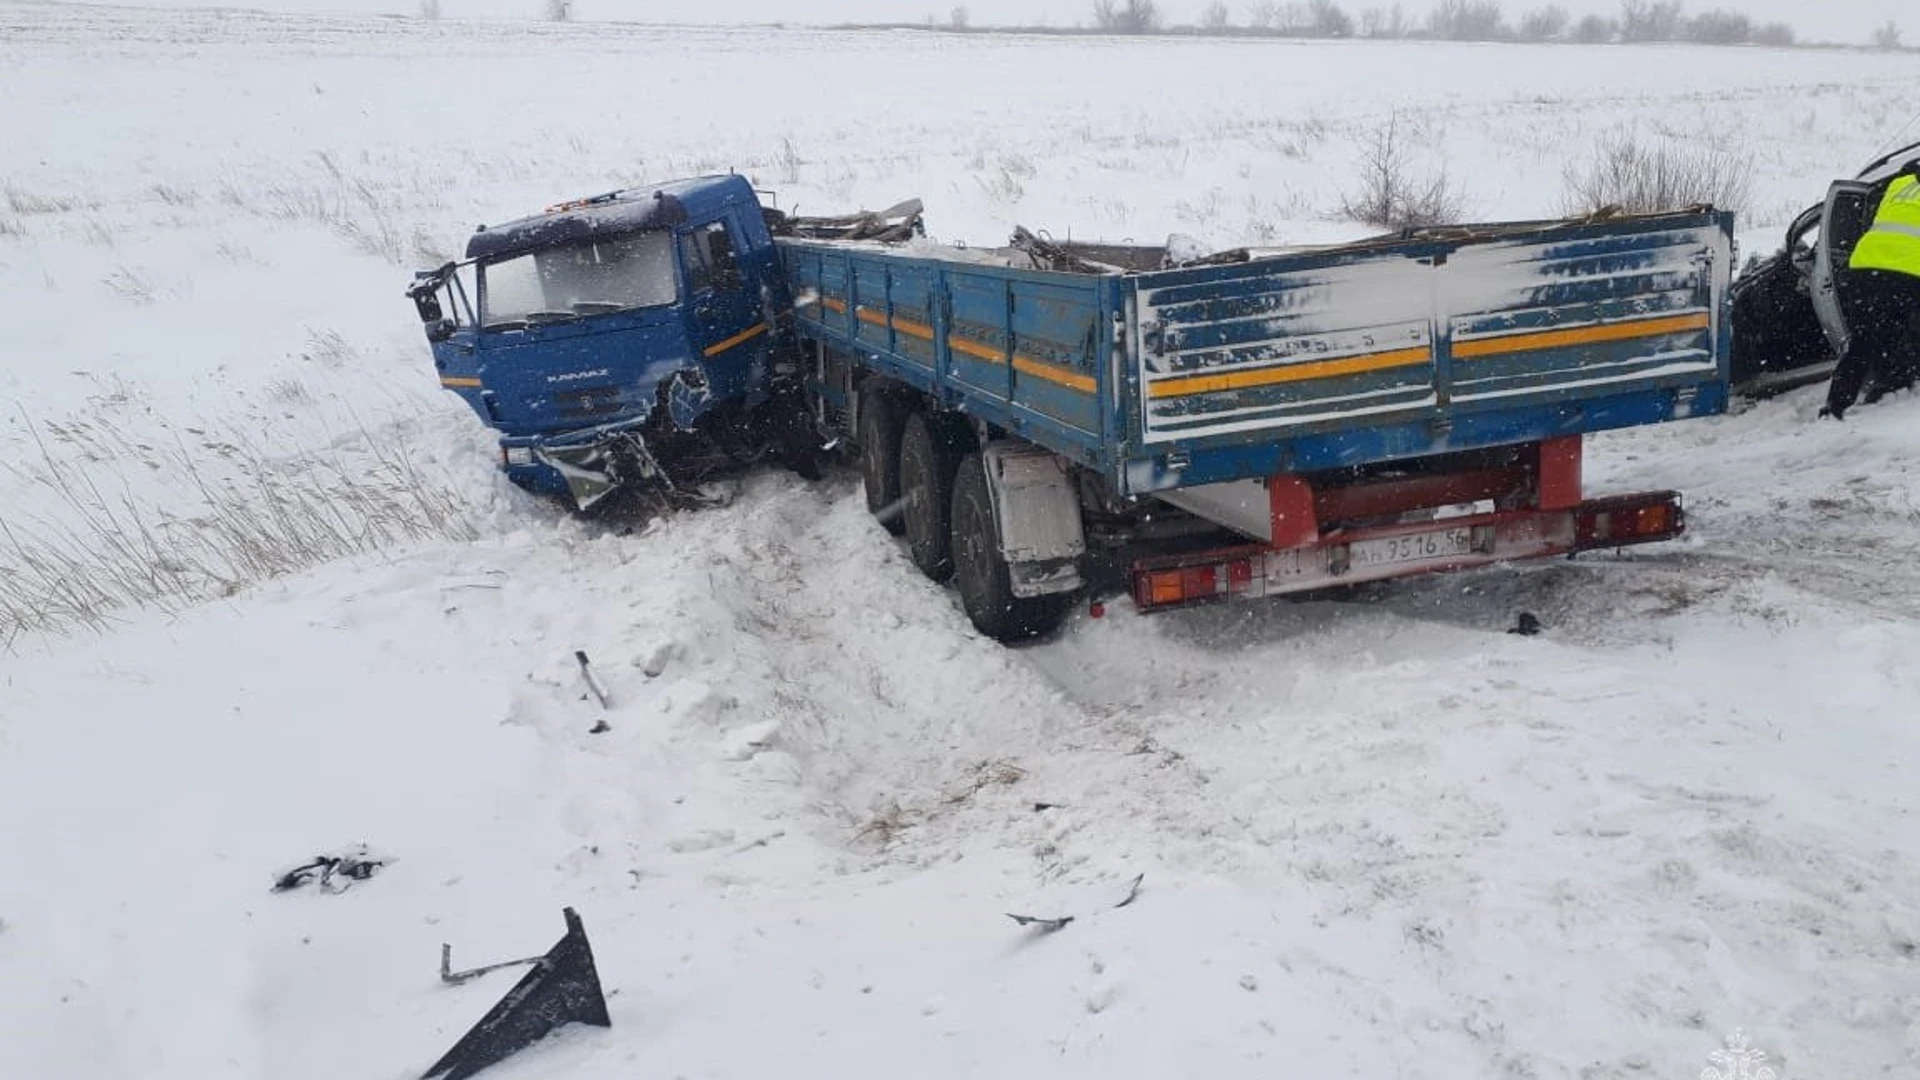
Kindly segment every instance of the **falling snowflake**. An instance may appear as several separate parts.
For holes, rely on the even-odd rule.
[[[1777,1072],[1764,1064],[1767,1059],[1766,1052],[1751,1047],[1743,1030],[1737,1029],[1726,1039],[1725,1049],[1716,1050],[1709,1054],[1710,1065],[1700,1073],[1700,1080],[1777,1080]]]

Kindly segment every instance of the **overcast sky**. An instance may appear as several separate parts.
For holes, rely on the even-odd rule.
[[[957,0],[573,0],[579,18],[702,23],[785,21],[803,23],[946,20]],[[1683,5],[1688,14],[1718,8],[1743,11],[1759,21],[1788,21],[1803,40],[1866,43],[1872,30],[1890,19],[1903,27],[1907,44],[1920,44],[1920,5],[1911,0],[1691,0]],[[961,0],[975,25],[1040,24],[1066,27],[1089,22],[1094,0]],[[292,10],[410,13],[418,8],[418,0],[233,0],[133,0],[157,6],[180,7],[224,6]],[[440,0],[446,17],[500,17],[542,11],[545,0]],[[1554,2],[1577,15],[1618,13],[1619,0],[1508,0],[1503,4],[1511,21],[1524,12]],[[1195,23],[1208,0],[1159,0],[1159,7],[1171,23]],[[1392,8],[1392,0],[1341,0],[1341,5],[1353,16],[1370,7]],[[1403,0],[1402,7],[1411,18],[1423,18],[1438,0]],[[1244,23],[1251,0],[1226,0],[1234,22]]]

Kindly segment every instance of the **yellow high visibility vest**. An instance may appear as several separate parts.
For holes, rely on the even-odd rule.
[[[1872,226],[1854,249],[1848,262],[1851,270],[1887,270],[1920,277],[1920,180],[1910,174],[1898,177],[1890,185],[1874,217]]]

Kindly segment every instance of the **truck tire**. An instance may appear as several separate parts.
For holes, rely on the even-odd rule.
[[[913,562],[931,581],[945,582],[953,575],[951,512],[955,478],[963,457],[973,449],[973,434],[963,418],[947,413],[916,412],[906,423],[900,444],[899,473],[905,534]]]
[[[1040,636],[1059,626],[1073,603],[1073,593],[1024,598],[1013,595],[1008,564],[1001,555],[983,457],[977,452],[968,453],[959,466],[954,486],[951,516],[951,536],[955,582],[965,610],[977,631],[1002,643]]]
[[[899,450],[906,409],[890,395],[862,393],[857,433],[862,477],[868,511],[892,534],[899,535],[905,526],[900,509]]]

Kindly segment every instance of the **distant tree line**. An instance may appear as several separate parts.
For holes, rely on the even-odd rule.
[[[1408,15],[1403,4],[1364,8],[1352,16],[1334,0],[1255,0],[1245,5],[1239,24],[1225,0],[1212,0],[1201,9],[1197,29],[1206,33],[1318,38],[1415,38],[1432,40],[1609,43],[1689,42],[1698,44],[1788,46],[1795,44],[1795,30],[1784,22],[1761,23],[1735,10],[1715,9],[1688,16],[1680,0],[1622,0],[1617,16],[1588,15],[1577,20],[1563,7],[1552,4],[1527,11],[1510,23],[1499,0],[1442,0],[1422,21]],[[1145,34],[1169,30],[1158,0],[1093,0],[1093,27],[1109,33]],[[1873,34],[1872,44],[1883,49],[1899,48],[1900,32],[1891,21]]]

